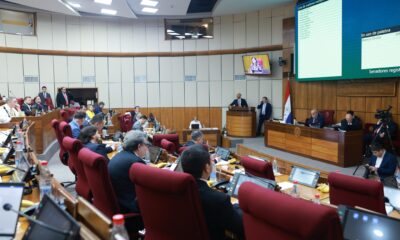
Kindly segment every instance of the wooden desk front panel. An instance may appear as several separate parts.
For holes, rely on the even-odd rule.
[[[255,137],[256,135],[256,113],[254,112],[237,112],[227,111],[226,121],[226,125],[227,131],[229,136],[238,137]]]

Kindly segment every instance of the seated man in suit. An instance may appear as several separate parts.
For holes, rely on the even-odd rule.
[[[212,161],[208,152],[201,145],[197,145],[191,147],[182,153],[181,158],[181,163],[183,171],[190,174],[195,178],[198,188],[201,202],[210,238],[213,240],[225,239],[225,230],[228,230],[236,234],[238,237],[243,238],[244,234],[241,210],[237,204],[233,205],[231,204],[230,197],[224,193],[212,189],[208,186],[207,181],[209,179],[212,169]]]
[[[312,109],[311,112],[311,117],[307,119],[305,125],[311,127],[319,128],[323,128],[324,126],[324,117],[319,113],[317,109]]]
[[[116,150],[118,148],[118,144],[117,143],[110,145],[108,145],[100,143],[101,139],[101,137],[97,130],[98,129],[94,126],[87,126],[81,130],[79,137],[79,139],[83,144],[84,146],[88,148],[92,151],[104,156],[108,161],[109,159],[107,155],[107,154],[112,152]]]
[[[246,100],[241,98],[241,93],[237,93],[236,98],[237,99],[234,99],[230,105],[231,108],[233,106],[238,107],[236,106],[243,107],[248,107],[248,105]]]
[[[41,98],[38,96],[34,98],[34,104],[32,105],[32,109],[36,110],[36,113],[41,113],[45,111],[44,107],[41,101]]]
[[[102,129],[103,131],[104,125],[103,115],[104,114],[101,113],[97,114],[91,119],[89,123],[91,124],[89,125],[95,126],[99,134],[102,134]]]
[[[135,186],[129,178],[129,170],[133,163],[137,163],[146,164],[143,159],[149,151],[147,145],[149,144],[144,133],[140,131],[130,130],[125,136],[123,142],[123,150],[113,157],[108,166],[111,182],[115,191],[120,209],[121,213],[139,213],[139,207],[136,200]],[[129,228],[139,230],[143,228],[143,221],[136,219],[132,221],[127,221],[126,226],[129,225]]]
[[[86,113],[81,111],[77,111],[74,115],[73,120],[69,123],[70,127],[71,125],[72,137],[76,139],[78,138],[82,127],[85,121],[86,115]]]
[[[259,120],[257,130],[257,135],[260,135],[262,126],[263,125],[265,120],[269,120],[271,118],[272,110],[272,105],[268,102],[268,98],[267,97],[263,97],[260,103],[256,108],[260,110],[259,115]]]
[[[95,104],[94,108],[94,112],[96,115],[100,113],[103,113],[103,109],[105,105],[105,103],[103,102],[99,102],[99,104]]]
[[[26,96],[24,99],[24,102],[21,108],[21,112],[22,110],[25,114],[25,116],[31,116],[33,115],[32,110],[32,105],[31,107],[32,102],[32,98],[30,96]]]
[[[364,175],[365,178],[368,178],[369,174],[372,173],[377,174],[383,183],[386,178],[394,176],[397,166],[397,161],[396,156],[386,151],[384,147],[379,143],[374,143],[371,147],[372,154],[373,154],[370,159],[369,164],[366,165],[366,171]]]
[[[145,115],[141,115],[139,119],[139,120],[136,121],[133,125],[132,130],[138,130],[143,131],[143,129],[144,129],[147,122],[147,116]]]
[[[135,106],[134,111],[130,111],[131,117],[132,115],[132,119],[135,123],[135,121],[139,121],[139,120],[142,115],[140,112],[140,106]]]
[[[197,144],[203,144],[203,139],[204,137],[202,132],[198,130],[194,130],[196,131],[192,131],[191,136],[191,140],[187,142],[182,146],[187,147]]]
[[[361,130],[361,121],[357,118],[359,117],[354,116],[354,112],[350,110],[349,112],[348,110],[345,116],[345,119],[341,120],[341,124],[340,129],[345,131],[360,130]]]
[[[0,123],[9,123],[13,117],[18,117],[20,112],[20,110],[19,106],[15,97],[9,97],[6,101],[6,103],[0,107]]]

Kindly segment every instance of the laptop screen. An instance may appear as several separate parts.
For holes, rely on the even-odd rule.
[[[388,187],[384,186],[384,196],[388,198],[391,205],[393,205],[395,208],[400,209],[400,189],[392,188],[393,187]]]
[[[21,159],[18,166],[17,167],[21,170],[15,170],[12,176],[12,181],[15,182],[23,182],[29,170],[30,166],[24,154],[21,155],[23,156]]]
[[[150,159],[149,159],[151,163],[156,164],[158,161],[160,157],[162,150],[161,148],[154,146],[150,146],[148,147],[150,155]]]
[[[225,148],[217,147],[216,151],[216,155],[220,156],[222,160],[223,160],[227,161],[229,157],[230,153],[230,150]]]
[[[191,128],[194,129],[199,129],[200,125],[198,124],[191,124]]]
[[[289,179],[289,180],[293,182],[296,181],[300,184],[305,185],[310,187],[315,188],[318,182],[318,181],[320,174],[319,172],[294,166],[292,169]]]
[[[239,189],[242,183],[247,182],[251,182],[260,186],[266,188],[274,190],[276,185],[276,182],[268,179],[261,178],[247,174],[241,173],[236,173],[232,179],[230,189],[228,193],[231,196],[237,198],[238,196]]]
[[[18,221],[18,214],[11,211],[7,211],[3,208],[5,204],[10,204],[14,210],[19,210],[20,208],[24,187],[24,183],[0,183],[0,236],[13,237],[15,234]]]

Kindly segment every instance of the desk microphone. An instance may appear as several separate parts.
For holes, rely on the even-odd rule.
[[[58,229],[39,220],[37,220],[29,216],[22,212],[13,209],[12,205],[8,203],[5,203],[3,206],[3,210],[8,211],[10,211],[16,213],[20,216],[24,217],[25,218],[31,223],[37,224],[38,225],[49,230],[62,234],[68,236],[73,236],[73,233],[70,231],[66,231]]]

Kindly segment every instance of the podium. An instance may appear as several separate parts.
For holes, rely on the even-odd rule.
[[[228,136],[237,137],[256,137],[256,116],[255,107],[231,107],[226,114],[226,127]]]

